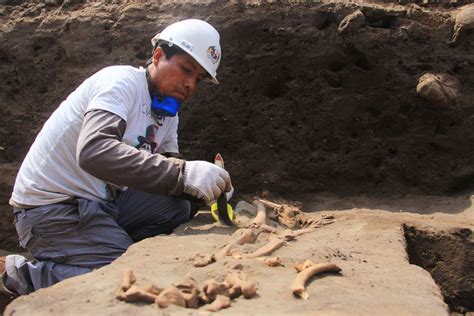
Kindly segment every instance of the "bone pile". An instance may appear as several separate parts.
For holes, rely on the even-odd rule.
[[[132,270],[126,269],[123,274],[122,283],[116,293],[116,299],[127,302],[142,302],[156,305],[161,308],[166,308],[171,305],[176,305],[185,308],[196,309],[202,307],[208,311],[215,312],[225,308],[230,307],[232,300],[242,296],[247,299],[255,297],[257,293],[257,288],[255,283],[243,279],[235,273],[230,273],[226,278],[224,282],[218,282],[213,279],[209,279],[199,284],[191,277],[178,284],[173,284],[165,288],[161,288],[153,284],[142,286],[135,285],[136,278]]]
[[[262,199],[255,199],[253,203],[257,206],[257,213],[252,222],[240,226],[241,228],[234,233],[232,241],[221,248],[213,257],[216,261],[226,256],[231,256],[236,259],[245,258],[255,258],[266,263],[268,266],[276,266],[281,265],[279,257],[260,259],[261,257],[268,256],[297,237],[307,233],[311,233],[318,228],[335,222],[334,215],[324,215],[321,219],[317,220],[307,219],[296,207],[282,204],[278,204]],[[237,248],[246,244],[254,244],[259,236],[265,233],[266,244],[251,253],[243,253]],[[273,217],[279,222],[291,227],[305,227],[297,229],[285,229],[274,222],[270,226],[267,216],[266,206],[270,207],[274,210]]]

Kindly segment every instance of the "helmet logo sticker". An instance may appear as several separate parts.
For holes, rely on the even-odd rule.
[[[207,56],[213,64],[215,64],[219,62],[220,54],[219,50],[214,46],[209,46],[207,50]]]
[[[184,40],[182,40],[180,44],[181,44],[182,47],[188,49],[186,50],[192,51],[193,49],[193,45],[190,43]]]

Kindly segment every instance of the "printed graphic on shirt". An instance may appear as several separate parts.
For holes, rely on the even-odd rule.
[[[146,129],[145,137],[141,136],[138,136],[138,145],[134,148],[147,151],[151,153],[155,153],[158,148],[158,145],[155,140],[155,136],[158,128],[158,126],[154,125],[149,125]]]
[[[156,124],[160,126],[163,126],[163,124],[165,120],[165,116],[159,115],[157,115],[156,118]]]
[[[148,117],[154,116],[157,125],[162,126],[163,126],[164,122],[166,117],[161,115],[155,115],[151,109],[150,105],[144,104],[142,104],[141,107],[141,113],[145,114]]]

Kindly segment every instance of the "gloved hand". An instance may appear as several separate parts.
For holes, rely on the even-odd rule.
[[[184,192],[203,200],[209,205],[219,197],[224,192],[233,192],[233,190],[229,173],[224,169],[219,167],[214,164],[204,161],[186,161],[183,174],[184,178]]]

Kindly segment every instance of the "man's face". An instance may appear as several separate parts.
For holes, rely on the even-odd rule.
[[[153,64],[155,67],[149,71],[152,79],[159,93],[166,96],[172,96],[179,100],[181,103],[187,100],[195,91],[199,82],[208,74],[192,57],[185,53],[173,55],[170,59],[166,59],[164,52],[161,48],[157,48],[153,56]]]

